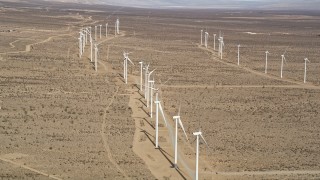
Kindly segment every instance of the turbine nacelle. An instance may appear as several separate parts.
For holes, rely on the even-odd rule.
[[[200,131],[198,132],[193,132],[193,135],[198,136],[198,135],[202,135],[202,132]]]
[[[305,62],[309,62],[309,63],[311,62],[307,59],[309,58],[305,58],[304,60]]]
[[[180,119],[180,116],[173,116],[173,119]]]

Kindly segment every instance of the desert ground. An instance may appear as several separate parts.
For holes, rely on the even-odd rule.
[[[195,160],[196,144],[192,133],[201,129],[208,146],[200,142],[199,179],[320,179],[320,60],[320,33],[320,12],[288,11],[211,10],[168,10],[86,5],[32,1],[28,2],[0,2],[0,179],[193,179],[195,175]],[[168,124],[159,118],[159,149],[155,149],[155,104],[152,116],[140,86],[140,60],[149,65],[150,70],[156,69],[153,76]],[[86,45],[84,55],[79,58],[79,32],[81,28],[108,23],[108,37],[102,27],[102,38],[96,39],[99,44],[98,69],[97,73],[90,59],[90,42]],[[174,154],[173,144],[174,128],[173,116],[178,114],[180,106],[180,115],[189,139],[187,141],[180,128],[178,142],[178,168],[173,168]],[[222,60],[214,49],[213,34],[223,34],[225,46]],[[135,65],[129,64],[128,85],[123,81],[123,51],[131,52],[129,56]],[[209,32],[209,48],[200,45],[200,29]],[[280,78],[281,56],[285,52],[287,61],[284,65],[283,78]],[[304,67],[304,58],[308,58],[307,83],[303,83]],[[114,26],[116,18],[120,18],[120,35],[115,35]],[[265,51],[269,51],[268,62],[268,73],[264,73],[265,63]],[[240,43],[240,66],[237,65],[237,47]],[[219,45],[216,38],[216,50]]]

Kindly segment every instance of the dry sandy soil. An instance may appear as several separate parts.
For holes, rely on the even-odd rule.
[[[320,13],[314,12],[243,11],[209,10],[168,10],[134,9],[119,7],[41,3],[34,1],[27,3],[0,2],[0,94],[0,179],[190,179],[194,178],[195,156],[195,144],[192,132],[201,129],[210,147],[200,144],[200,179],[320,179],[320,125],[319,121],[320,93],[319,30]],[[150,109],[146,107],[143,92],[139,91],[140,69],[138,62],[142,60],[150,65],[150,69],[156,69],[154,78],[157,86],[161,88],[160,98],[168,123],[167,128],[160,118],[159,149],[155,149],[155,119],[150,117]],[[98,72],[94,71],[87,44],[83,58],[78,57],[78,33],[81,27],[103,24],[109,23],[109,36],[100,39]],[[179,152],[178,169],[173,168],[173,137],[174,127],[172,116],[176,114],[181,103],[181,117],[190,140],[186,141],[179,131]],[[217,52],[213,50],[213,34],[224,33],[225,48],[223,61],[219,59]],[[136,66],[129,65],[129,83],[124,85],[122,75],[122,53],[125,49]],[[210,34],[208,50],[200,45],[200,28],[207,29]],[[288,61],[285,65],[283,79],[279,78],[281,57],[286,48]],[[308,66],[308,82],[303,85],[304,57],[308,57],[311,62]],[[270,52],[268,74],[264,74],[265,50]],[[114,36],[114,21],[120,17],[120,35]],[[237,44],[241,44],[241,64],[236,66]],[[159,85],[169,79],[165,85]]]

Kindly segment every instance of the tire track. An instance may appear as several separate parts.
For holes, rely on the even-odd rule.
[[[111,99],[111,100],[107,107],[105,108],[103,118],[103,122],[101,126],[101,131],[100,133],[103,141],[104,147],[107,152],[107,155],[109,160],[127,180],[128,179],[130,178],[128,176],[124,171],[116,162],[112,155],[112,153],[110,149],[110,147],[108,143],[107,137],[105,136],[107,133],[106,134],[105,130],[107,126],[106,120],[106,116],[107,112],[114,101],[116,96],[117,96],[119,91],[119,87],[117,87],[117,88]],[[110,134],[108,132],[109,136]]]
[[[108,159],[125,178],[126,179],[130,179],[123,169],[119,166],[113,157],[108,142],[106,135],[105,129],[107,128],[106,118],[107,114],[107,112],[113,103],[115,99],[115,98],[118,94],[120,86],[117,86],[117,88],[111,99],[111,100],[107,107],[105,108],[103,118],[103,122],[101,125],[101,131],[100,133],[103,141],[104,147],[107,152]],[[97,62],[102,65],[107,73],[108,71],[107,66],[103,63],[99,61]],[[108,38],[100,42],[100,44],[105,42],[108,40],[115,38],[116,37],[111,37],[113,38]],[[123,36],[126,34],[124,33],[121,35]],[[110,128],[110,123],[109,125],[109,130]],[[110,135],[110,133],[107,134]]]
[[[18,163],[8,159],[2,158],[4,157],[0,157],[0,161],[1,160],[8,163],[18,166],[25,169],[29,170],[38,174],[40,174],[47,177],[58,180],[62,180],[62,179],[53,175],[48,174],[41,171],[35,169],[31,167]]]
[[[1,55],[6,54],[12,54],[23,53],[30,52],[31,50],[31,46],[40,44],[48,42],[54,38],[64,36],[72,36],[72,33],[67,33],[69,34],[63,34],[51,36],[44,40],[37,42],[29,44],[27,44],[25,50],[23,51],[16,51],[8,52],[0,53]]]

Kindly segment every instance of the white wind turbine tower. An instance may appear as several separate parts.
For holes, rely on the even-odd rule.
[[[219,53],[221,57],[222,60],[223,54],[223,50],[224,44],[223,37],[221,37],[217,40],[219,40]]]
[[[306,83],[307,73],[307,62],[311,63],[310,62],[307,57],[306,59],[305,57],[304,62],[305,60],[305,65],[304,78],[304,83]]]
[[[78,32],[80,33],[80,37],[78,38],[79,40],[79,56],[81,59],[82,53],[82,32]]]
[[[97,41],[97,26],[95,26],[95,41]]]
[[[89,27],[86,27],[86,45],[88,42],[88,35],[90,35],[89,32]]]
[[[98,25],[100,26],[100,38],[98,39],[101,39],[101,31],[102,25]]]
[[[82,53],[84,53],[85,45],[86,45],[85,42],[86,44],[85,37],[85,32],[83,29],[82,32],[83,30],[82,35]]]
[[[208,145],[203,136],[202,137],[202,133],[200,129],[198,132],[195,132],[192,134],[196,136],[196,144],[197,142],[196,147],[196,169],[195,180],[198,180],[198,175],[199,173],[198,174],[199,162],[199,139],[200,141],[199,136],[203,139],[203,140],[207,146],[208,148]]]
[[[214,38],[214,50],[216,50],[216,34],[213,34]]]
[[[160,84],[159,88],[155,88],[154,86],[154,90],[156,91],[156,101],[160,100],[158,99],[158,95],[160,90],[160,87],[166,84],[172,77],[170,77],[170,78],[165,81],[165,82]]]
[[[143,80],[143,76],[142,78],[143,74],[143,61],[141,61],[139,62],[140,66],[140,91],[143,91],[142,86]]]
[[[88,33],[87,28],[84,28],[83,31],[85,36],[84,37],[85,43],[89,42],[88,41],[88,37],[87,39]]]
[[[153,103],[149,101],[150,98],[150,86],[149,85],[150,77],[152,74],[156,69],[153,70],[149,73],[148,73],[146,81],[147,81],[147,99],[146,97],[147,101],[147,107],[149,107],[149,102],[151,103]]]
[[[155,83],[154,78],[153,80],[149,80],[149,84],[150,96],[150,116],[152,119],[153,115],[153,102],[152,104],[153,100],[153,96],[154,84]]]
[[[90,61],[93,62],[93,40],[90,34],[90,44],[91,44],[90,48],[91,56]]]
[[[208,39],[209,33],[207,32],[205,32],[205,47],[207,48],[208,43]]]
[[[164,120],[166,126],[167,126],[167,122],[161,105],[161,102],[158,100],[155,101],[156,107],[156,128],[155,126],[156,132],[156,137],[154,138],[156,138],[155,142],[156,140],[155,144],[155,148],[159,148],[158,143],[158,133],[159,129],[158,131],[159,117],[159,109],[162,115],[163,119],[163,122]]]
[[[116,33],[119,34],[120,34],[119,30],[119,26],[120,22],[119,24],[119,18],[117,18],[116,23]]]
[[[106,23],[106,38],[108,34],[108,23]]]
[[[174,156],[175,158],[174,163],[174,167],[177,168],[178,151],[178,128],[179,124],[181,128],[182,129],[187,140],[188,140],[188,138],[183,125],[180,117],[181,104],[179,108],[178,114],[177,116],[173,116],[173,118],[175,122],[175,138],[174,149],[175,147],[174,152],[175,156]]]
[[[87,26],[84,30],[85,34],[85,41],[87,44],[88,41],[88,37],[87,39],[88,33],[88,28]]]
[[[238,46],[238,67],[240,64],[240,44],[238,44],[237,48]]]
[[[266,58],[265,69],[265,74],[267,74],[267,69],[268,61],[268,57],[269,51],[266,51],[265,54],[266,54]]]
[[[287,51],[287,48],[284,53],[281,55],[282,59],[281,64],[281,78],[283,78],[283,70],[284,60],[286,63],[285,55]]]
[[[154,102],[159,101],[159,97],[158,99],[159,95],[158,97],[159,93],[160,87],[167,83],[171,78],[169,78],[169,79],[160,85],[159,88],[155,88],[155,82],[153,78],[153,82],[151,83],[153,83],[151,89],[150,87],[151,91],[151,95],[152,93],[151,100],[151,111],[150,109],[151,113],[152,114],[153,108],[152,110],[152,105],[153,99],[152,101],[153,95],[153,91],[151,90],[155,90],[156,94],[155,92],[156,96],[156,101]],[[151,116],[152,119],[152,115]]]
[[[156,101],[154,102],[159,101],[158,95],[160,88],[159,86],[159,88],[155,88],[155,84],[154,77],[152,81],[149,81],[151,85],[150,86],[148,89],[150,89],[151,93],[150,98],[151,98],[150,103],[150,116],[152,119],[153,115],[153,94],[154,96],[153,89],[156,93],[155,92],[156,96]],[[170,77],[167,81],[160,85],[161,86],[167,83],[171,78]],[[152,73],[154,70],[151,72]]]
[[[127,73],[128,69],[127,71],[128,65],[128,61],[133,65],[135,64],[130,60],[128,56],[130,54],[125,52],[123,53],[124,59],[124,77],[126,85],[127,83],[128,75],[127,77],[128,71]]]
[[[203,30],[201,30],[201,47],[203,44]]]
[[[90,41],[91,33],[89,29],[91,27],[87,27],[86,30],[86,35],[87,33],[86,39],[86,43],[89,43],[87,42],[89,38],[89,42]],[[89,36],[90,37],[88,37],[88,36]]]
[[[94,44],[95,50],[95,71],[97,71],[97,66],[98,58],[97,60],[98,52],[98,44],[96,43]]]
[[[145,68],[145,92],[144,90],[145,94],[144,98],[147,99],[147,81],[149,70],[149,64],[146,66],[145,66],[144,70]]]

